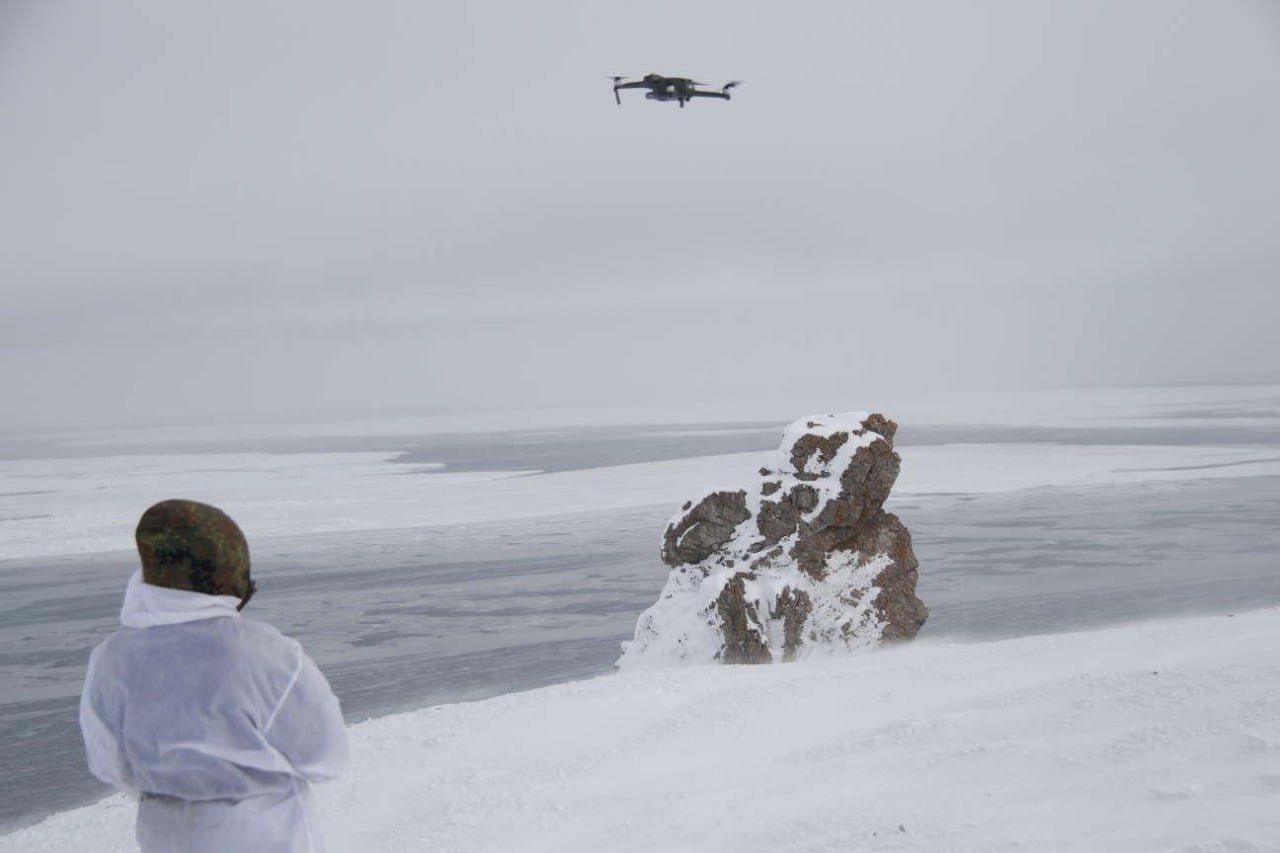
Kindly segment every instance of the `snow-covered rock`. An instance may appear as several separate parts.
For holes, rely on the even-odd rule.
[[[821,650],[857,648],[914,636],[927,617],[927,609],[915,594],[918,567],[908,531],[895,515],[882,510],[899,472],[901,459],[892,447],[897,424],[880,414],[850,413],[805,417],[786,428],[781,445],[744,489],[713,492],[697,502],[689,501],[666,528],[661,555],[672,571],[658,601],[639,617],[634,640],[625,643],[618,667],[710,662],[757,663],[797,659]]]

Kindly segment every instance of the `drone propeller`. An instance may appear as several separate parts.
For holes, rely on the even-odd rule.
[[[722,87],[722,91],[726,91],[734,87],[741,85],[743,81],[739,80],[734,80],[727,83]]]
[[[621,101],[618,86],[626,79],[622,76],[614,75],[607,75],[607,77],[613,81],[613,89],[617,105],[621,106]]]

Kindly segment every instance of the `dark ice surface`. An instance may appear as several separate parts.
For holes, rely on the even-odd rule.
[[[586,514],[468,525],[251,541],[260,592],[247,612],[298,638],[327,673],[350,721],[433,704],[474,699],[608,672],[639,612],[654,601],[667,575],[656,554],[662,528],[675,507],[659,506],[606,514]],[[1085,488],[1046,488],[991,495],[939,495],[892,502],[912,532],[921,565],[920,594],[933,613],[922,635],[942,639],[998,638],[1085,628],[1174,614],[1221,613],[1280,604],[1280,477],[1252,477]],[[106,792],[85,770],[75,714],[88,650],[114,629],[123,586],[136,561],[131,552],[0,562],[0,815],[0,829],[11,829],[59,810],[88,802]],[[777,442],[777,430],[660,438],[651,456],[763,449]],[[592,461],[645,461],[644,440],[636,430],[583,451]],[[547,470],[575,468],[571,437],[545,442],[522,459]],[[1273,432],[1232,443],[1220,432],[1211,443],[1279,448]],[[955,432],[900,436],[900,444],[967,440]],[[1096,443],[1152,443],[1091,431]],[[1086,436],[1067,430],[1052,440],[1085,442]],[[467,468],[460,449],[453,470]],[[1146,433],[1162,444],[1165,432]]]
[[[1061,489],[1050,488],[989,495],[949,496],[943,501],[897,502],[890,507],[909,525],[921,566],[918,593],[932,610],[921,636],[962,639],[991,639],[1070,631],[1162,616],[1223,613],[1280,605],[1280,476]]]
[[[42,436],[0,436],[0,458],[67,458],[158,453],[251,453],[392,452],[400,454],[396,461],[408,463],[439,463],[449,472],[539,470],[547,473],[711,455],[775,449],[785,423],[754,422],[729,424],[609,426],[471,433],[445,433],[410,436],[320,436],[304,438],[254,438],[166,442],[161,445],[68,443]],[[1240,417],[1234,422],[1221,413],[1198,411],[1179,416],[1168,415],[1163,424],[1135,426],[1120,422],[1092,426],[956,425],[902,425],[895,441],[900,446],[933,446],[947,444],[1051,443],[1077,445],[1194,445],[1280,447],[1280,418]],[[1225,420],[1220,424],[1210,420],[1216,414]]]

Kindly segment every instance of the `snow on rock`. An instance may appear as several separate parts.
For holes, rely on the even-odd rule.
[[[897,424],[880,414],[850,413],[805,417],[785,428],[782,444],[746,489],[713,492],[697,502],[688,502],[666,528],[661,555],[672,571],[658,601],[639,617],[634,640],[624,644],[619,668],[699,662],[760,663],[798,659],[820,651],[868,647],[887,640],[912,638],[927,618],[927,609],[915,594],[918,567],[908,531],[895,515],[882,510],[899,473],[900,459],[892,446]]]

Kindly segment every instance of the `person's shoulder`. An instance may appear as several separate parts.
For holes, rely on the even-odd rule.
[[[243,618],[240,620],[242,633],[246,639],[255,644],[267,647],[300,651],[301,647],[298,641],[284,634],[271,624],[265,622]]]
[[[106,670],[117,671],[122,667],[127,668],[138,659],[147,657],[147,650],[145,646],[146,635],[139,629],[118,628],[91,649],[88,660],[88,668],[92,671]]]
[[[122,628],[118,628],[93,647],[90,652],[90,660],[108,657],[121,653],[130,643],[138,632],[134,630]]]

